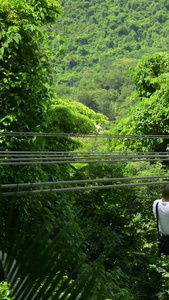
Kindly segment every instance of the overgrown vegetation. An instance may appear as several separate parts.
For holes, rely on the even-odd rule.
[[[132,78],[136,91],[130,98],[126,98],[134,88],[127,74],[128,66],[134,66],[142,52],[151,52],[157,49],[166,50],[167,42],[168,2],[164,1],[144,3],[145,1],[86,1],[63,1],[65,14],[70,13],[70,17],[61,21],[68,33],[69,39],[57,24],[51,25],[48,33],[45,29],[60,15],[61,8],[57,0],[23,0],[0,0],[1,31],[0,40],[1,44],[0,53],[1,83],[0,87],[1,99],[0,122],[1,132],[23,132],[98,133],[96,125],[100,125],[103,131],[108,125],[108,118],[90,108],[103,112],[113,119],[118,111],[119,117],[108,132],[123,134],[168,134],[168,81],[169,59],[168,54],[162,52],[143,57],[135,69]],[[55,192],[32,194],[10,197],[0,197],[0,298],[6,300],[44,299],[87,300],[135,300],[144,299],[167,300],[169,292],[168,277],[169,270],[167,257],[158,258],[156,225],[152,212],[152,202],[161,196],[161,185],[152,186],[145,186],[138,187],[127,187],[97,190],[56,193]],[[1,184],[30,182],[34,183],[77,179],[116,178],[140,176],[169,175],[168,166],[159,159],[158,162],[90,163],[59,165],[55,164],[16,166],[0,166],[1,176]],[[1,150],[44,151],[146,151],[165,151],[167,140],[137,140],[76,139],[65,137],[27,137],[23,134],[19,136],[0,136]],[[50,33],[57,27],[59,33],[67,38],[68,48],[60,66],[62,70],[54,82],[58,95],[52,90],[53,71],[51,65],[54,61],[46,36],[50,35],[50,43],[56,51],[56,56],[62,52],[62,43],[58,46]],[[126,109],[130,104],[132,107],[126,116]],[[123,111],[119,106],[123,101]],[[92,183],[97,186],[103,183]],[[121,183],[120,179],[113,183]],[[82,8],[84,15],[80,16]],[[88,29],[86,22],[91,25]],[[153,42],[156,49],[152,49]],[[59,95],[64,95],[62,100]]]
[[[56,92],[62,97],[76,100],[83,103],[96,111],[104,113],[112,120],[121,112],[124,100],[128,97],[135,88],[130,76],[128,69],[131,67],[135,67],[142,55],[149,54],[160,51],[168,51],[168,46],[169,4],[167,0],[163,0],[157,1],[151,0],[147,2],[143,1],[128,0],[120,1],[105,0],[104,2],[99,0],[77,0],[73,2],[70,0],[62,1],[64,13],[61,19],[52,27],[51,31],[65,38],[66,42],[65,46],[61,40],[60,45],[66,49],[63,57],[56,65],[58,72],[54,79]],[[51,43],[55,54],[58,41],[51,34]]]

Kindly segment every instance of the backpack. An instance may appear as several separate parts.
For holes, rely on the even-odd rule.
[[[169,255],[169,236],[162,235],[162,236],[160,235],[159,230],[159,220],[158,207],[159,201],[156,205],[156,214],[157,222],[158,238],[158,246],[159,252],[158,256],[160,257],[162,255],[160,254]]]

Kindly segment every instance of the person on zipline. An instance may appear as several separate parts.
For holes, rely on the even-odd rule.
[[[158,221],[159,229],[162,234],[166,236],[169,236],[169,183],[165,184],[162,190],[162,199],[158,199],[154,201],[153,206],[153,212],[156,218],[156,205],[158,202]]]

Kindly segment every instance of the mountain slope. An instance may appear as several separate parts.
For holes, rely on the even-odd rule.
[[[56,62],[60,72],[55,79],[55,89],[59,95],[82,102],[93,109],[101,112],[113,119],[120,109],[122,103],[130,95],[134,88],[128,71],[129,67],[134,67],[143,54],[148,54],[159,51],[168,51],[169,45],[168,35],[169,33],[169,0],[163,0],[157,1],[151,0],[147,1],[141,0],[105,0],[104,2],[100,0],[92,0],[88,1],[82,0],[67,0],[61,2],[64,9],[64,14],[60,20],[53,26],[52,30],[59,33],[62,37],[66,39],[65,51],[62,60]],[[55,52],[56,43],[54,38],[51,43]]]

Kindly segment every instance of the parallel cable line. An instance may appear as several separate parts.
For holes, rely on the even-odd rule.
[[[131,135],[123,134],[91,134],[73,133],[51,133],[29,132],[2,132],[1,130],[0,135],[1,136],[18,136],[22,138],[25,137],[35,136],[48,137],[87,137],[91,138],[95,137],[102,138],[129,138],[154,139],[169,139],[169,135],[145,135],[129,134]]]
[[[113,159],[117,160],[118,159],[120,160],[124,158],[128,159],[128,160],[137,158],[158,159],[165,159],[165,160],[169,159],[169,156],[165,155],[155,155],[147,156],[149,155],[136,156],[138,155],[130,156],[114,156],[112,155],[108,156],[104,155],[106,156],[80,156],[76,157],[72,156],[67,156],[55,157],[57,156],[51,157],[52,156],[45,157],[41,156],[35,157],[8,157],[0,158],[1,163],[2,162],[15,161],[34,161],[38,160],[40,161],[51,160],[55,161],[68,160],[77,160],[75,161],[82,160],[92,160],[90,159],[96,160],[101,159],[105,159],[110,160],[108,159]]]
[[[167,181],[161,181],[159,182],[149,182],[139,183],[121,184],[109,185],[99,186],[81,187],[62,188],[54,189],[36,190],[26,191],[10,192],[6,192],[0,194],[3,196],[19,196],[33,194],[45,193],[58,192],[63,192],[85,190],[97,190],[115,188],[127,187],[136,186],[151,185],[164,184],[169,182]]]
[[[167,152],[154,153],[152,152],[113,152],[80,152],[44,151],[0,151],[0,157],[5,157],[0,159],[0,165],[23,165],[44,164],[48,164],[91,163],[102,162],[115,163],[119,162],[154,161],[159,161],[161,158],[164,162],[169,160]],[[65,137],[67,138],[72,137],[76,138],[80,137],[95,138],[106,138],[111,139],[115,138],[124,139],[134,138],[139,139],[169,139],[169,135],[147,135],[103,134],[92,134],[70,133],[50,133],[28,132],[0,132],[0,136],[9,136],[18,137],[22,139],[30,137]],[[5,192],[1,193],[2,196],[9,196],[31,194],[54,192],[62,192],[83,190],[104,189],[116,188],[132,186],[152,185],[163,184],[169,181],[160,181],[158,182],[151,182],[131,183],[97,186],[74,187],[58,188],[25,191]],[[89,180],[77,180],[69,181],[34,183],[6,184],[0,186],[2,189],[6,188],[31,187],[36,186],[71,184],[86,183],[90,183],[95,182],[95,183],[112,181],[133,180],[159,178],[169,178],[165,175],[157,176],[118,178],[97,179]]]
[[[62,181],[46,182],[41,182],[27,183],[9,184],[4,184],[0,185],[0,188],[4,188],[3,189],[7,188],[11,188],[28,187],[38,186],[51,185],[65,185],[70,184],[95,183],[103,182],[116,181],[141,180],[141,179],[145,180],[150,179],[154,179],[165,178],[165,179],[169,178],[169,175],[159,175],[155,176],[150,176],[132,177],[128,177],[114,178],[96,179],[77,180]]]
[[[139,159],[134,159],[122,160],[124,159],[118,160],[113,160],[109,159],[105,160],[106,159],[100,160],[93,160],[75,161],[72,160],[68,161],[59,161],[61,160],[55,161],[36,161],[14,162],[2,162],[1,161],[0,166],[3,165],[26,165],[43,164],[66,164],[83,163],[97,163],[95,162],[101,163],[105,162],[104,163],[108,162],[111,163],[129,162],[146,161],[144,162],[153,161],[159,161],[159,158],[140,159],[138,158]],[[168,158],[164,159],[162,160],[164,161],[168,161]]]
[[[167,154],[164,155],[101,155],[97,155],[85,156],[81,155],[77,156],[64,156],[66,155],[61,156],[57,156],[41,157],[43,156],[37,157],[23,157],[17,158],[19,157],[13,158],[0,158],[0,162],[5,162],[12,161],[10,162],[19,161],[34,161],[39,160],[43,161],[48,160],[53,160],[57,161],[64,160],[64,161],[70,159],[76,160],[78,159],[82,160],[86,159],[90,160],[92,159],[96,159],[100,158],[101,160],[104,159],[118,159],[125,158],[129,159],[134,158],[164,158],[165,160],[169,160],[168,156],[166,159]]]
[[[80,157],[85,156],[83,157],[94,156],[128,156],[132,156],[130,155],[137,156],[135,155],[144,156],[148,155],[151,156],[157,156],[162,155],[164,156],[169,154],[167,152],[163,153],[133,153],[115,153],[111,152],[113,153],[70,153],[64,154],[66,153],[60,154],[45,154],[41,153],[33,154],[14,154],[10,153],[0,154],[1,157],[13,156],[17,157],[21,155],[22,156],[29,157],[40,156],[63,157],[77,157],[75,156]]]
[[[35,154],[21,154],[22,155],[28,157],[40,156],[63,157],[88,157],[93,156],[91,157],[99,156],[106,157],[113,156],[118,157],[129,156],[148,156],[146,157],[153,156],[165,156],[169,154],[167,152],[163,153],[142,153],[144,154],[138,153],[115,153],[111,152],[113,153],[72,153],[54,154],[39,154],[41,153]],[[9,156],[13,156],[13,155],[17,157],[19,156],[20,158],[20,154],[16,154],[8,153],[10,154],[0,154],[1,158],[2,156],[6,157]]]
[[[54,154],[59,155],[68,154],[66,155],[70,154],[74,155],[81,154],[116,154],[136,154],[162,154],[160,155],[165,154],[169,152],[142,152],[124,151],[110,151],[112,152],[103,151],[99,152],[95,151],[80,151],[82,152],[74,151],[66,151],[68,152],[62,151],[0,151],[0,155],[12,154],[19,155],[17,154],[29,155],[33,155],[40,154],[38,155],[45,154],[43,155]]]

